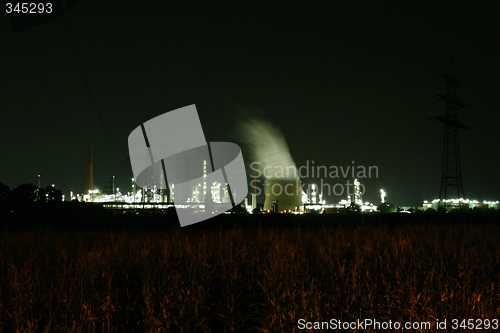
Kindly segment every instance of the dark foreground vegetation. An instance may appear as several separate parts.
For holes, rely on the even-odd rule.
[[[190,227],[180,228],[175,215],[130,214],[117,216],[97,209],[44,206],[43,210],[33,210],[16,215],[3,215],[0,230],[0,332],[299,332],[298,320],[313,321],[372,319],[388,322],[425,322],[448,321],[448,331],[459,332],[450,328],[452,319],[481,319],[483,329],[474,331],[488,332],[485,320],[500,319],[500,223],[498,214],[410,214],[338,216],[226,215]],[[358,332],[373,332],[372,328]]]

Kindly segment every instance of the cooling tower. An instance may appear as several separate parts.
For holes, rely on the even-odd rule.
[[[87,195],[89,192],[89,190],[93,190],[93,171],[92,150],[92,144],[88,144],[87,149],[87,155],[86,176],[86,181],[85,190],[84,194]]]
[[[266,196],[264,206],[264,210],[272,210],[273,201],[278,203],[278,211],[282,211],[287,210],[295,211],[295,208],[302,205],[302,198],[301,181],[297,179],[279,179],[275,180],[266,180]]]

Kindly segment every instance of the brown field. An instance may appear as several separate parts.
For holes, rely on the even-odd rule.
[[[0,332],[299,332],[298,320],[327,321],[334,319],[346,321],[369,318],[379,321],[406,322],[434,322],[447,319],[449,329],[452,319],[481,319],[483,329],[475,331],[488,332],[485,319],[500,320],[500,224],[438,223],[409,223],[398,226],[376,225],[350,225],[341,223],[337,226],[273,228],[236,226],[201,230],[190,228],[157,228],[113,230],[91,228],[65,229],[38,227],[19,229],[4,228],[0,233]],[[373,332],[373,328],[351,332]]]

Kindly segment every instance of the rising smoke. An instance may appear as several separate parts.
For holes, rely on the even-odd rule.
[[[259,109],[240,109],[243,116],[239,127],[240,138],[249,150],[252,160],[249,164],[256,162],[252,167],[260,170],[262,175],[266,174],[268,180],[277,179],[297,179],[296,165],[292,158],[285,138],[281,130],[262,114]]]

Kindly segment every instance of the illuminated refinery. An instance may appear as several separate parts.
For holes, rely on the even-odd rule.
[[[90,153],[87,159],[87,193],[74,195],[71,192],[71,199],[83,202],[89,202],[104,203],[104,208],[125,209],[137,209],[141,208],[148,209],[165,209],[172,206],[175,199],[175,184],[169,184],[170,202],[167,198],[167,191],[156,187],[150,188],[145,187],[141,189],[137,187],[135,179],[131,177],[131,192],[122,193],[119,188],[115,188],[114,183],[115,178],[112,179],[113,186],[111,191],[104,193],[94,188],[92,178],[92,171],[89,172],[89,168],[92,169],[91,145],[89,148]],[[217,204],[226,204],[231,203],[227,185],[224,186],[220,183],[215,182],[211,184],[206,184],[207,174],[207,161],[203,161],[203,183],[193,186],[191,191],[192,195],[185,203],[176,203],[176,207],[180,208],[203,209],[206,201],[206,188],[210,185],[211,198],[217,209]]]
[[[88,202],[103,203],[104,208],[120,210],[150,209],[163,210],[174,206],[183,209],[192,209],[194,213],[203,212],[207,203],[215,205],[215,209],[224,209],[232,202],[227,184],[215,183],[207,184],[207,161],[203,160],[203,175],[202,182],[192,187],[190,196],[186,202],[181,203],[175,202],[175,186],[172,182],[167,190],[159,189],[155,186],[151,188],[139,188],[134,178],[131,178],[131,191],[124,193],[115,185],[115,177],[113,176],[108,190],[104,192],[94,187],[93,180],[92,145],[88,144],[87,158],[85,194],[77,194],[70,192],[70,199],[82,202]],[[327,203],[321,187],[313,183],[307,185],[304,192],[300,178],[296,174],[288,179],[278,178],[277,177],[266,179],[263,185],[265,196],[262,213],[287,213],[298,214],[309,213],[332,214],[355,212],[362,213],[375,212],[379,210],[379,206],[362,200],[364,186],[356,179],[352,182],[347,182],[346,197],[336,204]],[[499,201],[479,201],[478,200],[460,199],[447,199],[446,206],[448,211],[455,209],[479,209],[500,208]],[[250,213],[258,211],[257,196],[258,183],[255,178],[250,184],[254,192],[242,203],[238,203]],[[423,206],[417,208],[424,211],[430,209],[437,210],[443,206],[440,198],[430,201],[424,201]],[[380,189],[380,205],[388,205],[386,190]],[[411,207],[404,207],[398,211],[410,213],[405,209]],[[207,196],[208,191],[211,195]]]
[[[480,202],[476,200],[472,200],[460,198],[461,199],[449,199],[445,201],[447,207],[449,207],[448,210],[459,209],[464,207],[470,209],[478,208],[479,209],[487,209],[491,208],[498,209],[500,208],[499,201],[486,201]],[[430,202],[425,200],[423,203],[423,210],[433,209],[437,211],[442,203],[440,199],[435,199]]]

